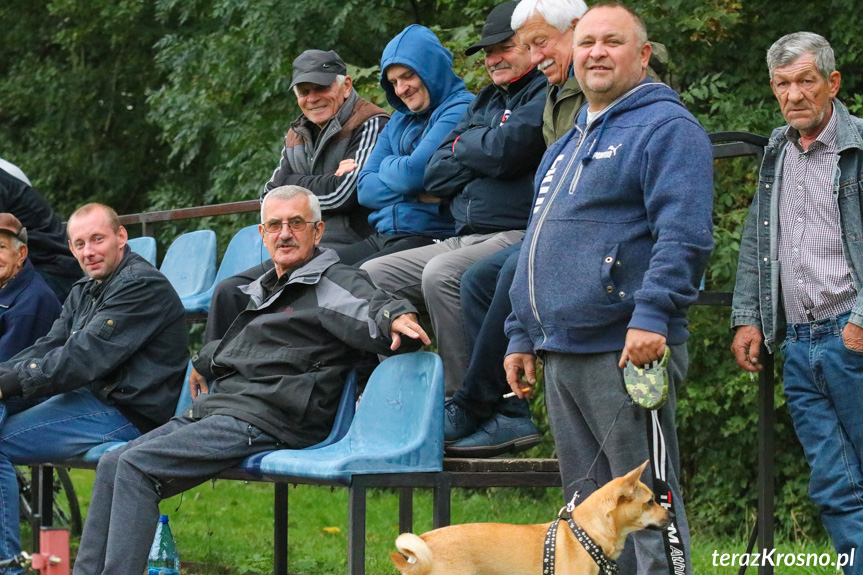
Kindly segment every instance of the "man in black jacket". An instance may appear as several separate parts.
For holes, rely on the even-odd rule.
[[[379,287],[403,297],[418,305],[424,301],[429,312],[443,362],[447,393],[451,395],[460,387],[469,357],[460,308],[459,285],[462,273],[475,262],[522,239],[533,195],[533,177],[545,148],[542,133],[542,117],[546,79],[530,62],[530,56],[510,26],[510,18],[517,2],[509,2],[492,9],[482,32],[482,38],[465,52],[469,55],[481,50],[485,50],[485,64],[493,82],[479,93],[460,122],[434,154],[425,171],[424,184],[430,200],[448,203],[455,220],[459,236],[428,246],[405,251],[372,260],[362,266]]]
[[[66,299],[72,286],[81,276],[81,269],[67,247],[65,226],[40,194],[26,182],[0,168],[0,212],[7,212],[16,216],[29,233],[29,257],[36,271],[48,284],[61,302]]]
[[[260,232],[276,266],[246,288],[253,304],[239,315],[222,340],[208,343],[193,360],[195,369],[189,382],[195,399],[191,412],[100,458],[90,506],[74,571],[75,575],[139,575],[145,568],[147,555],[159,513],[158,501],[192,488],[255,453],[283,447],[302,448],[324,440],[331,427],[347,372],[368,353],[389,353],[400,347],[402,335],[428,343],[428,337],[417,323],[412,306],[374,287],[365,272],[340,264],[334,251],[316,248],[325,230],[316,196],[309,191],[294,185],[272,190],[264,199]],[[417,348],[418,341],[405,347]]]
[[[92,447],[112,441],[133,439],[167,421],[174,414],[188,360],[187,335],[183,305],[165,276],[126,246],[127,235],[113,210],[101,204],[87,204],[72,214],[68,223],[69,247],[88,277],[77,282],[48,334],[0,365],[0,517],[2,534],[0,557],[9,558],[20,552],[17,485],[13,464],[63,460],[83,453]]]

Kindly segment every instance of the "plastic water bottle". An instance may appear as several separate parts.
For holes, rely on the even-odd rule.
[[[179,555],[176,549],[176,544],[171,531],[167,515],[160,515],[155,537],[148,558],[148,575],[179,575]]]

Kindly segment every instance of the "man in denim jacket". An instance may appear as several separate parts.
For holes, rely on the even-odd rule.
[[[742,238],[730,326],[737,331],[731,348],[740,367],[752,373],[763,369],[758,360],[762,341],[771,353],[784,332],[784,389],[794,425],[811,469],[809,495],[820,508],[822,520],[838,553],[850,553],[863,543],[863,388],[863,300],[860,296],[859,270],[863,270],[863,223],[860,204],[863,187],[863,120],[852,116],[835,97],[841,84],[830,43],[816,33],[800,32],[780,38],[767,53],[772,88],[788,125],[774,131],[765,152],[757,191]],[[859,564],[845,567],[847,574],[863,572]]]

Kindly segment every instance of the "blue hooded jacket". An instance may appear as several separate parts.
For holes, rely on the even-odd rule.
[[[684,343],[688,337],[686,310],[697,299],[699,282],[712,249],[713,158],[709,137],[668,86],[648,81],[640,84],[613,102],[601,116],[586,124],[586,105],[579,113],[575,128],[548,149],[537,172],[534,207],[510,293],[514,313],[507,319],[506,332],[510,340],[508,353],[542,350],[569,353],[596,353],[622,350],[629,327],[666,335],[668,345]]]
[[[382,55],[380,82],[392,107],[396,110],[380,136],[368,160],[359,175],[358,196],[360,204],[372,209],[369,220],[379,233],[421,235],[449,237],[456,235],[454,222],[446,205],[420,203],[416,197],[424,191],[423,176],[426,165],[441,143],[462,117],[474,96],[467,91],[464,82],[452,71],[453,57],[429,28],[411,24],[389,42]],[[430,105],[424,112],[414,113],[398,97],[386,76],[387,67],[395,64],[406,66],[419,76],[429,93]]]

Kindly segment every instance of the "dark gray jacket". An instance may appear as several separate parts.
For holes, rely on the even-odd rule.
[[[409,302],[396,299],[373,285],[365,271],[340,264],[334,251],[323,249],[304,266],[279,279],[273,269],[244,289],[251,297],[251,305],[238,316],[222,339],[208,343],[193,360],[195,369],[210,382],[210,394],[200,394],[194,401],[192,415],[198,418],[216,414],[228,415],[255,425],[292,448],[301,448],[323,440],[331,428],[345,379],[352,367],[363,362],[367,352],[390,355],[390,321],[403,314],[417,311]],[[399,351],[415,349],[420,345],[407,337]]]
[[[161,273],[127,246],[122,260],[112,275],[100,284],[86,277],[75,284],[50,332],[0,366],[0,390],[4,399],[20,395],[27,397],[48,397],[86,386],[108,403],[116,406],[140,431],[145,432],[167,421],[174,414],[188,360],[188,348],[184,309],[174,289]]]

